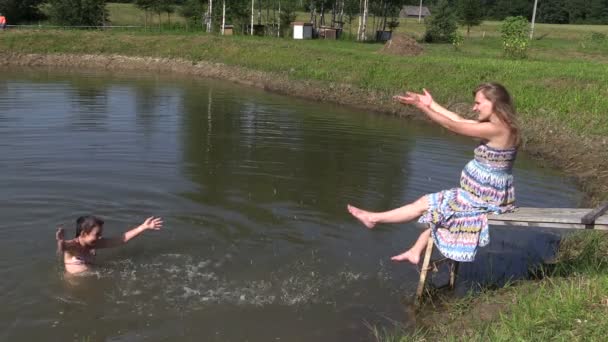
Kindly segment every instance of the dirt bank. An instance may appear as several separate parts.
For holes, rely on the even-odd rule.
[[[0,61],[0,66],[60,67],[79,68],[95,68],[113,71],[126,70],[138,70],[150,72],[170,72],[199,77],[216,78],[265,89],[272,92],[305,98],[319,101],[332,102],[368,110],[410,117],[424,118],[412,110],[394,103],[391,98],[393,94],[389,94],[357,88],[347,84],[328,83],[324,82],[291,80],[288,73],[267,73],[216,63],[201,62],[195,63],[187,60],[111,55],[20,54],[8,53]],[[550,166],[561,169],[576,180],[587,195],[584,205],[593,205],[608,197],[608,137],[586,137],[575,134],[563,128],[557,123],[548,122],[543,119],[521,122],[525,143],[522,148]],[[460,108],[463,104],[455,106]]]

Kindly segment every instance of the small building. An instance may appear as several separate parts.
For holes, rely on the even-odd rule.
[[[224,29],[223,34],[226,35],[233,35],[234,33],[234,25],[224,25]]]
[[[318,29],[318,34],[319,38],[328,39],[334,40],[339,39],[342,31],[342,29],[330,27],[323,26]]]
[[[392,31],[385,31],[379,30],[377,31],[376,32],[376,41],[386,42],[392,38]]]
[[[257,36],[264,36],[266,28],[265,25],[261,24],[254,24],[253,27],[253,34]]]
[[[313,27],[312,23],[302,22],[293,22],[293,38],[296,39],[312,39],[313,35]]]
[[[418,18],[420,15],[423,19],[424,18],[431,15],[430,10],[425,6],[419,7],[421,6],[403,6],[399,14],[400,19],[401,18]]]

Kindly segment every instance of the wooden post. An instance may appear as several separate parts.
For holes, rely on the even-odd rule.
[[[451,290],[453,290],[455,287],[455,283],[460,263],[456,261],[452,260],[451,259],[450,266],[450,274],[449,285]]]
[[[535,23],[536,18],[537,6],[538,0],[535,0],[534,2],[532,19],[531,24],[530,34],[529,36],[530,40],[533,39]]]
[[[427,245],[420,276],[418,287],[416,293],[416,305],[418,306],[420,305],[426,281],[426,277],[429,269],[430,261],[434,243],[431,235],[429,238]]]
[[[585,226],[594,225],[597,218],[601,216],[607,211],[608,211],[608,202],[604,202],[596,208],[591,211],[583,216],[581,219],[581,223],[585,225]]]

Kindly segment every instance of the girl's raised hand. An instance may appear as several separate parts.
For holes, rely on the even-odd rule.
[[[56,232],[56,239],[57,241],[61,241],[64,240],[65,235],[64,234],[64,230],[62,226],[58,226]]]
[[[153,216],[148,218],[140,225],[145,229],[159,230],[162,226],[163,222],[162,218]]]

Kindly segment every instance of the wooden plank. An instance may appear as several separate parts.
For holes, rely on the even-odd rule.
[[[490,217],[505,221],[519,221],[563,223],[582,224],[581,218],[588,213],[591,209],[552,208],[529,208],[525,207],[523,208],[518,208],[515,212],[498,215],[491,215]],[[608,215],[602,215],[596,219],[596,224],[608,224]]]
[[[589,225],[594,223],[596,219],[597,219],[602,215],[608,210],[608,202],[605,202],[593,210],[582,217],[581,222],[582,223],[586,225]]]
[[[587,229],[591,228],[603,230],[608,229],[608,215],[600,213],[595,220],[595,224],[591,225],[582,223],[582,219],[585,215],[589,214],[591,209],[555,208],[535,208],[525,207],[519,208],[514,212],[498,215],[488,215],[489,224],[498,225],[510,225],[536,227],[558,228],[581,229]]]
[[[590,229],[590,228],[598,230],[608,230],[608,225],[593,224],[591,228],[587,225],[584,225],[580,223],[576,224],[572,223],[538,222],[521,221],[507,220],[503,221],[498,218],[502,215],[495,215],[497,216],[490,217],[488,221],[490,225],[500,225],[513,226],[534,227],[547,228],[570,229]]]

